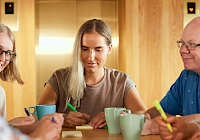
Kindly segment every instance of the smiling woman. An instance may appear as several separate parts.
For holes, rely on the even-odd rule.
[[[16,55],[15,39],[14,35],[10,29],[2,23],[0,23],[0,79],[4,81],[10,81],[12,82],[16,80],[21,84],[25,84],[24,83],[22,80],[18,71],[17,65],[16,60],[17,62]],[[0,116],[1,116],[5,119],[7,119],[6,108],[6,99],[5,92],[2,86],[0,84]],[[16,124],[16,121],[15,122]]]
[[[39,99],[37,104],[56,104],[57,108],[57,112],[63,112],[65,119],[64,126],[70,127],[74,127],[88,122],[92,127],[97,128],[101,128],[107,125],[105,119],[104,108],[109,107],[125,107],[130,110],[134,113],[142,113],[147,109],[144,105],[137,92],[135,84],[126,73],[113,69],[109,69],[104,67],[107,57],[112,51],[111,36],[111,32],[110,28],[107,23],[99,19],[94,19],[87,21],[82,25],[78,31],[74,44],[71,66],[65,68],[59,69],[53,73],[49,80],[45,83],[45,87],[43,93]],[[69,108],[67,108],[67,103],[71,103],[75,107],[78,112],[74,112]]]

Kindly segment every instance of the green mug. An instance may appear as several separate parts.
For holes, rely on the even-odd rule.
[[[122,111],[128,113],[132,113],[130,112],[132,111],[125,108],[114,107],[110,108],[104,108],[106,123],[107,121],[108,131],[111,134],[116,134],[121,133],[120,124],[119,115],[120,117],[120,111]]]
[[[56,105],[37,105],[34,107],[29,107],[29,112],[32,114],[34,114],[38,116],[38,120],[40,120],[43,116],[47,114],[51,114],[56,112]],[[31,112],[30,109],[33,108],[35,109],[35,113]]]
[[[145,122],[146,118],[144,114],[120,114],[120,126],[124,140],[140,140],[141,133],[143,128],[143,126]]]

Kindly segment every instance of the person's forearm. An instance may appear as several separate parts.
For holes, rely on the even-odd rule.
[[[200,119],[200,114],[194,114],[192,115],[188,115],[181,117],[180,118],[186,123],[188,123],[194,120]]]
[[[199,127],[195,124],[193,123],[189,123],[185,125],[187,125],[187,126],[184,130],[184,136],[183,140],[187,140],[192,137],[195,133],[199,131]]]
[[[153,119],[158,116],[160,115],[160,114],[155,107],[153,107],[149,109],[143,114],[149,114],[151,118],[152,119]]]

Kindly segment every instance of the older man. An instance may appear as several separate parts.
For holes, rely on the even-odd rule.
[[[167,94],[160,102],[160,103],[164,110],[168,115],[179,115],[184,116],[180,118],[187,123],[193,120],[200,119],[200,106],[200,17],[197,17],[187,24],[187,26],[185,27],[180,41],[177,41],[178,46],[180,49],[180,54],[182,58],[184,65],[184,69],[176,81],[171,87]],[[155,107],[152,108],[148,109],[145,113],[147,117],[147,119],[149,115],[150,117],[146,122],[144,126],[142,134],[144,135],[147,134],[154,134],[159,133],[158,126],[152,119],[157,116],[161,114],[157,111]]]

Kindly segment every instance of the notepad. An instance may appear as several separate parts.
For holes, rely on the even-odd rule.
[[[82,132],[80,131],[62,131],[62,137],[82,137]]]
[[[78,130],[82,130],[85,129],[83,130],[88,129],[95,129],[93,127],[88,124],[83,124],[80,126],[76,126],[76,129]]]

